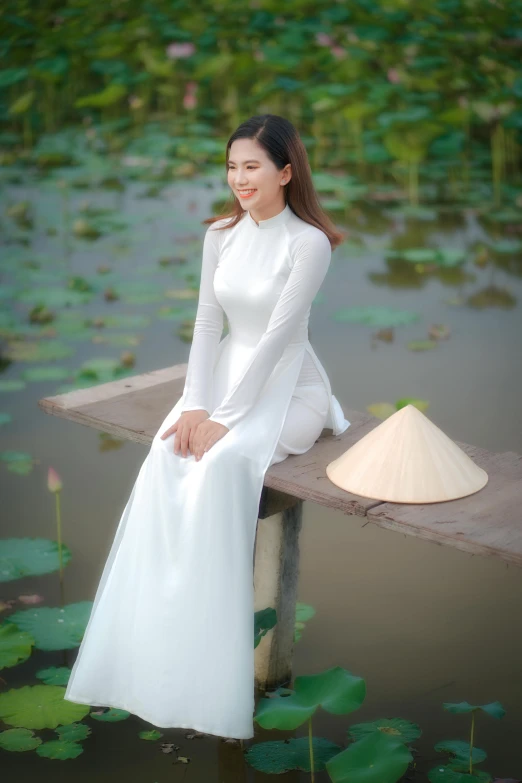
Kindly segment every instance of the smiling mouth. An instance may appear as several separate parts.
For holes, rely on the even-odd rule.
[[[251,189],[253,190],[243,191],[238,191],[239,196],[242,198],[247,198],[251,196],[256,192],[257,192],[257,189]]]

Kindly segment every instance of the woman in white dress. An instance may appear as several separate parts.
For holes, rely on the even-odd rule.
[[[89,621],[65,693],[66,701],[125,709],[158,727],[184,727],[223,737],[243,739],[254,736],[254,630],[253,557],[258,508],[266,469],[291,454],[302,454],[311,448],[325,427],[340,435],[349,426],[324,370],[307,337],[310,308],[330,265],[331,250],[343,240],[319,205],[305,148],[294,126],[281,116],[267,114],[249,118],[230,137],[226,150],[227,177],[234,201],[224,215],[206,220],[198,307],[183,394],[160,425],[125,507],[99,583]],[[229,332],[221,340],[225,313]]]

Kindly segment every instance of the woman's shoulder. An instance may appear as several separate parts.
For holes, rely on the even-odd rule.
[[[291,235],[293,248],[297,250],[301,248],[303,249],[307,247],[325,253],[331,252],[331,246],[330,239],[324,231],[316,226],[302,219],[293,212],[291,223]]]
[[[215,221],[208,226],[207,231],[216,230],[225,227],[235,219],[235,216],[230,216],[228,217],[222,218]]]

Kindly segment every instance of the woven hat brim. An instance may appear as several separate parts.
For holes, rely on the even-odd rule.
[[[425,504],[453,500],[473,494],[483,488],[488,483],[488,474],[471,460],[465,452],[413,405],[407,405],[379,425],[326,467],[326,475],[337,486],[353,494],[387,502]]]

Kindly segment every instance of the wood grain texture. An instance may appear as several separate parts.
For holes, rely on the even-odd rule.
[[[187,364],[181,364],[170,367],[50,397],[39,400],[38,405],[47,413],[74,421],[89,427],[101,430],[117,437],[150,446],[160,424],[181,396],[184,386]]]
[[[350,494],[334,485],[326,475],[326,466],[382,422],[369,414],[350,410],[343,406],[345,416],[352,424],[342,435],[334,437],[331,430],[325,430],[312,448],[306,454],[289,456],[286,460],[270,467],[266,473],[260,507],[260,519],[290,507],[298,501],[307,500],[349,515],[361,516],[382,527],[460,549],[469,553],[495,556],[517,566],[522,566],[522,456],[512,452],[496,453],[455,441],[489,476],[488,484],[478,493],[458,500],[432,504],[394,504]],[[183,393],[187,364],[178,364],[170,367],[43,399],[37,403],[44,411],[129,440],[149,446],[161,423]],[[268,490],[280,493],[271,496]]]
[[[339,436],[333,436],[332,430],[324,430],[321,436],[310,450],[302,455],[291,455],[282,462],[270,467],[265,475],[265,486],[293,495],[302,500],[308,500],[351,515],[366,516],[367,510],[375,505],[378,501],[351,494],[333,484],[326,475],[326,465],[343,453],[370,430],[379,424],[380,420],[367,414],[343,408],[351,426]]]
[[[258,522],[254,560],[254,611],[262,610],[271,607],[275,609],[277,616],[276,625],[261,640],[255,651],[255,688],[262,691],[271,690],[288,683],[292,677],[292,667],[299,571],[299,536],[302,524],[302,501],[298,501],[295,505]]]
[[[473,554],[494,556],[514,565],[522,566],[522,456],[513,452],[495,453],[461,443],[457,444],[481,467],[489,474],[488,484],[477,493],[461,499],[425,505],[382,503],[370,510],[367,515],[368,520],[382,527],[429,540],[439,544],[448,545]]]

